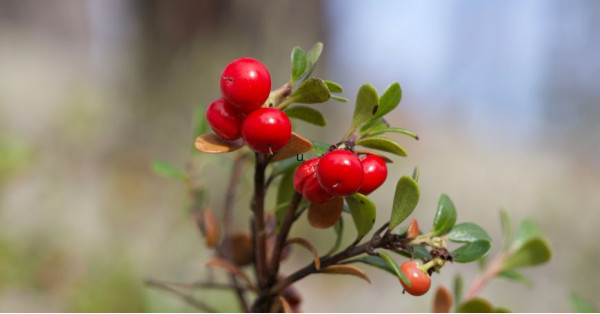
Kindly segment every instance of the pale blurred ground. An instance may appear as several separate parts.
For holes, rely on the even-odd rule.
[[[403,101],[390,121],[419,133],[421,141],[398,137],[410,154],[390,167],[390,181],[372,196],[377,200],[379,222],[389,215],[394,180],[420,166],[422,200],[414,216],[425,226],[431,221],[439,193],[448,193],[459,209],[459,221],[474,221],[487,229],[497,242],[500,238],[498,209],[505,206],[515,221],[533,216],[550,237],[555,253],[550,264],[523,272],[537,283],[534,290],[498,279],[482,293],[494,303],[518,311],[569,311],[568,293],[574,290],[600,304],[600,273],[594,270],[600,256],[598,248],[600,204],[600,3],[592,1],[454,2],[262,1],[0,1],[0,287],[0,311],[193,311],[174,297],[143,287],[142,280],[150,277],[187,281],[201,278],[207,254],[196,229],[185,210],[186,193],[183,185],[150,172],[151,161],[161,159],[183,166],[188,159],[194,108],[219,96],[218,77],[224,64],[240,56],[254,56],[269,66],[275,86],[286,81],[289,74],[289,51],[297,44],[307,49],[318,40],[326,44],[318,75],[343,84],[351,104],[328,103],[324,111],[330,122],[325,131],[298,123],[301,131],[313,138],[335,143],[347,127],[356,90],[363,82],[370,82],[381,91],[392,81],[399,81],[404,91]],[[368,270],[373,286],[352,278],[313,276],[299,284],[306,311],[430,311],[431,296],[416,298],[403,296],[397,280],[377,270]],[[219,210],[229,159],[210,158],[218,167],[207,167],[212,207]],[[450,265],[434,282],[449,285],[455,273],[462,272],[467,280],[475,276],[477,265]],[[303,219],[295,231],[327,247],[331,231],[312,231]],[[224,310],[236,310],[229,296],[218,293],[200,293],[199,297]],[[248,195],[246,191],[238,205],[240,228],[246,228]],[[304,252],[296,252],[283,270],[288,271],[309,261]]]

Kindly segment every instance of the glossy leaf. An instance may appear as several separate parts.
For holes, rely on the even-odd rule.
[[[334,197],[333,199],[325,203],[319,204],[311,203],[308,210],[307,217],[310,225],[316,228],[328,228],[332,226],[337,222],[340,217],[343,207],[344,202],[342,197]]]
[[[463,263],[468,263],[479,259],[483,257],[488,254],[491,249],[491,243],[486,240],[481,240],[469,243],[468,243],[451,252],[454,262]]]
[[[406,157],[407,155],[406,151],[397,143],[389,138],[379,137],[371,137],[365,138],[360,140],[356,142],[356,145],[362,146],[383,151],[387,152],[392,153],[399,156]]]
[[[306,54],[302,48],[298,47],[294,47],[292,50],[291,59],[292,66],[291,73],[291,83],[295,82],[305,71],[307,66],[307,58]]]
[[[194,143],[196,149],[202,152],[207,153],[215,154],[226,153],[234,151],[240,149],[244,144],[243,140],[239,139],[234,141],[227,141],[223,139],[217,135],[213,133],[206,133],[197,137]]]
[[[306,153],[312,149],[312,142],[296,133],[292,132],[289,142],[281,149],[272,156],[271,161],[277,161],[286,159],[292,157],[294,157],[300,154]]]
[[[324,80],[324,81],[328,88],[330,92],[335,93],[341,93],[343,92],[343,88],[337,83],[332,81]]]
[[[402,93],[399,83],[394,82],[386,89],[379,100],[379,107],[377,111],[373,117],[375,119],[382,117],[397,107],[401,99]]]
[[[315,109],[309,107],[301,106],[294,106],[283,111],[291,118],[296,118],[315,125],[320,126],[326,126],[326,120],[322,113]]]
[[[456,301],[455,305],[455,309],[458,308],[458,303],[461,299],[462,301],[463,293],[463,287],[464,285],[462,276],[460,274],[456,274],[454,280],[453,290],[454,300]]]
[[[409,287],[413,286],[412,285],[411,283],[402,271],[400,271],[399,267],[393,259],[386,253],[382,251],[379,251],[378,254],[381,258],[390,268],[393,272],[399,279],[400,280]]]
[[[570,298],[572,309],[573,312],[578,313],[596,313],[600,312],[598,310],[593,303],[589,301],[584,299],[580,296],[575,293],[571,293]]]
[[[358,235],[356,236],[361,237],[368,233],[372,228],[374,224],[376,215],[376,211],[374,203],[367,197],[359,193],[355,193],[355,194],[345,197],[346,202],[349,206],[354,223],[357,230]]]
[[[350,265],[332,265],[320,270],[321,273],[340,274],[344,274],[353,275],[363,279],[369,283],[371,283],[371,282],[368,276],[360,269],[354,266]]]
[[[164,161],[155,161],[152,165],[152,170],[156,173],[163,176],[180,180],[184,180],[188,177],[187,176],[184,172],[177,167],[168,162]]]
[[[435,236],[443,235],[451,229],[455,225],[457,213],[454,205],[450,198],[446,194],[442,194],[439,200],[437,209],[436,214],[434,218],[433,231]]]
[[[511,280],[522,283],[523,284],[529,288],[533,288],[534,285],[532,281],[517,271],[512,269],[506,269],[499,273],[497,276],[503,278]]]
[[[433,313],[449,313],[452,307],[453,299],[451,294],[448,289],[443,286],[439,286],[434,297]]]
[[[504,269],[509,269],[521,267],[526,267],[538,265],[545,263],[551,258],[551,250],[546,238],[535,238],[528,241],[517,250],[513,252],[504,264]]]
[[[494,313],[494,308],[488,301],[481,298],[476,297],[462,304],[457,308],[456,312],[459,313]]]
[[[480,240],[485,240],[491,242],[492,240],[488,234],[479,226],[473,223],[466,222],[466,223],[457,224],[451,229],[447,236],[447,238],[449,241],[461,243],[467,243],[474,242]]]
[[[322,103],[327,101],[330,97],[330,93],[328,88],[324,81],[320,79],[316,78],[310,78],[305,81],[294,91],[290,97],[293,102],[309,104],[314,103]]]
[[[367,83],[367,84],[362,85],[358,92],[356,100],[354,112],[353,117],[352,128],[355,128],[366,122],[372,118],[374,114],[378,107],[378,95],[376,89],[371,85]]]
[[[419,187],[414,179],[408,176],[402,176],[399,180],[396,186],[391,217],[389,224],[389,230],[392,230],[406,219],[415,209],[418,203],[420,195]]]

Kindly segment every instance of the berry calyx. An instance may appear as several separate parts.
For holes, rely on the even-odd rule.
[[[320,184],[318,181],[316,172],[314,173],[306,179],[304,183],[302,194],[304,198],[313,203],[318,203],[316,204],[324,203],[332,199],[334,197],[326,191]]]
[[[376,155],[367,155],[361,159],[364,175],[363,181],[361,187],[358,192],[365,195],[369,194],[375,190],[384,183],[387,177],[387,167],[384,159]]]
[[[359,190],[363,181],[363,168],[359,158],[353,153],[346,150],[338,149],[328,153],[321,158],[317,166],[317,174],[318,180],[322,187],[330,194],[334,196],[347,196],[353,194]]]
[[[230,141],[238,139],[241,137],[241,127],[243,120],[241,115],[227,100],[220,98],[209,105],[206,111],[206,118],[209,125],[215,133],[224,139]]]
[[[299,193],[302,193],[304,188],[304,184],[307,178],[315,174],[317,165],[319,161],[319,158],[315,158],[305,162],[298,167],[294,173],[293,182],[294,189]]]
[[[431,283],[431,278],[426,272],[419,268],[419,264],[415,261],[411,261],[404,262],[400,267],[400,269],[404,274],[408,280],[411,284],[411,287],[407,286],[401,279],[400,281],[405,291],[412,295],[417,296],[423,295],[430,289]]]
[[[267,99],[270,93],[271,87],[271,78],[268,70],[264,64],[257,60],[252,58],[240,58],[233,61],[226,66],[221,75],[220,84],[222,95],[241,111],[245,113],[249,113],[259,108]]]
[[[261,108],[252,112],[243,120],[241,133],[244,140],[251,149],[257,152],[267,154],[272,154],[278,151],[286,145],[290,139],[292,127],[289,119],[283,111],[273,108]]]

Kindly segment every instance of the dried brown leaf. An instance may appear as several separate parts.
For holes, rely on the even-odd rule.
[[[320,258],[318,253],[315,247],[309,242],[305,239],[301,238],[294,238],[287,241],[287,244],[298,244],[304,247],[309,250],[310,250],[313,255],[315,265],[315,269],[318,271],[320,268]]]
[[[439,286],[437,290],[434,298],[433,311],[435,313],[449,313],[453,302],[452,296],[448,289],[443,286]]]
[[[407,238],[413,239],[417,237],[419,234],[419,227],[418,223],[416,219],[413,219],[410,223],[406,233]]]
[[[228,141],[223,139],[217,135],[213,133],[205,133],[196,138],[195,142],[195,146],[200,152],[215,154],[226,153],[234,151],[240,149],[244,144],[243,140],[239,139],[234,141]]]
[[[293,131],[289,141],[282,149],[275,153],[271,159],[271,161],[276,161],[285,159],[301,154],[308,152],[312,147],[312,143],[308,140]]]
[[[307,217],[310,225],[316,228],[328,228],[334,225],[339,219],[343,209],[343,204],[344,202],[342,197],[335,197],[327,202],[319,204],[312,202],[308,210]]]
[[[215,247],[219,239],[219,230],[218,223],[213,211],[208,208],[204,208],[203,212],[201,224],[201,229],[205,237],[205,242],[208,247]]]
[[[293,311],[291,306],[283,296],[279,296],[278,299],[282,309],[284,313],[292,313],[295,311]]]
[[[369,283],[371,283],[371,282],[368,276],[361,269],[351,265],[332,265],[325,268],[320,271],[321,273],[342,274],[354,275],[363,279]]]

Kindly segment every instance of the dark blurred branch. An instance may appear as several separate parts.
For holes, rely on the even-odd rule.
[[[204,312],[217,313],[215,309],[203,302],[194,298],[190,295],[177,290],[162,282],[154,280],[146,280],[146,285],[160,289],[169,292],[178,296],[187,303],[196,308]]]

